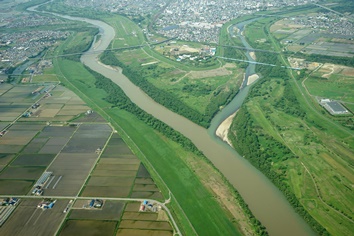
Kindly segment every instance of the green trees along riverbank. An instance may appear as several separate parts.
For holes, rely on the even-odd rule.
[[[341,119],[328,116],[317,103],[308,93],[303,82],[309,75],[308,70],[294,71],[283,68],[280,66],[288,66],[286,55],[282,50],[282,46],[271,34],[269,30],[274,21],[270,16],[248,25],[246,35],[252,38],[251,45],[256,48],[265,49],[261,42],[266,42],[280,53],[256,52],[257,61],[277,65],[273,67],[261,65],[257,66],[256,71],[263,77],[251,88],[247,98],[234,119],[229,135],[235,149],[268,177],[281,190],[297,212],[301,215],[319,235],[349,235],[353,230],[353,212],[349,209],[353,207],[354,197],[349,187],[353,180],[353,132],[340,123]],[[335,63],[338,58],[323,57],[318,61]],[[340,64],[351,65],[352,59],[348,58]],[[316,61],[318,56],[312,55],[305,58]]]

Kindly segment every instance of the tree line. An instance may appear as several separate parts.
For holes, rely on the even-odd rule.
[[[152,99],[173,111],[206,128],[208,127],[213,116],[217,110],[211,111],[212,105],[207,110],[208,113],[202,114],[181,101],[174,95],[170,93],[157,88],[146,80],[143,72],[133,67],[126,65],[117,59],[113,52],[109,51],[105,51],[102,55],[100,59],[104,64],[115,66],[119,66],[123,71],[122,73],[131,80],[134,84],[140,88],[152,98]],[[190,87],[186,87],[185,90],[191,89]],[[219,102],[223,101],[221,99]]]
[[[265,132],[256,122],[248,110],[246,102],[256,96],[260,96],[259,93],[260,89],[266,78],[259,82],[261,83],[257,83],[251,91],[246,101],[238,112],[233,122],[231,129],[237,132],[229,132],[229,137],[233,145],[238,152],[252,163],[257,168],[263,172],[283,193],[296,212],[301,215],[306,222],[320,235],[329,235],[328,231],[313,218],[305,209],[292,191],[290,186],[286,181],[286,168],[273,169],[273,162],[285,161],[290,158],[297,158],[288,147],[276,140]],[[278,107],[288,113],[302,117],[306,115],[299,106],[296,98],[291,89],[290,85],[285,85],[284,100],[278,101]],[[287,108],[290,106],[295,106],[295,109]]]

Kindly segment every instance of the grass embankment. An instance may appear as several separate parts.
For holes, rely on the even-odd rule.
[[[241,222],[242,228],[247,228],[251,232],[253,227],[248,219],[243,216],[245,210],[240,210],[240,215],[236,218],[229,212],[220,207],[219,202],[215,199],[220,194],[224,194],[231,199],[222,199],[230,205],[239,205],[236,201],[236,194],[226,184],[219,193],[212,193],[210,188],[204,186],[209,183],[205,178],[199,179],[200,175],[208,176],[203,169],[197,170],[191,169],[192,165],[190,163],[192,159],[195,166],[206,165],[208,168],[208,174],[217,180],[223,182],[221,175],[210,166],[198,155],[186,150],[180,145],[153,129],[129,112],[120,109],[116,107],[112,109],[112,104],[106,101],[109,94],[102,89],[97,89],[97,80],[81,63],[61,58],[57,58],[54,62],[56,71],[64,84],[78,94],[91,107],[112,123],[138,156],[139,156],[150,171],[154,179],[162,190],[165,197],[168,198],[168,193],[165,183],[174,195],[170,206],[185,235],[194,235],[194,230],[200,235],[239,235],[239,222]],[[69,40],[61,47],[69,47],[73,40]],[[193,226],[191,227],[188,219]]]
[[[320,112],[320,107],[314,105],[312,100],[301,85],[301,78],[307,75],[303,72],[299,74],[287,71],[277,67],[266,67],[262,66],[257,69],[265,77],[251,89],[249,96],[235,118],[230,135],[236,149],[272,180],[284,193],[297,212],[321,235],[327,235],[326,229],[332,235],[349,235],[353,230],[353,210],[354,197],[351,186],[354,180],[353,162],[354,152],[354,133]],[[275,51],[280,46],[268,32],[273,18],[267,18],[248,26],[246,35],[252,38],[253,46],[263,48],[272,46]],[[279,64],[285,62],[281,55],[274,54],[272,63]],[[256,57],[263,62],[269,62],[259,52]]]
[[[146,46],[139,49],[135,49],[116,52],[115,57],[120,61],[116,64],[111,58],[108,60],[102,59],[106,64],[117,65],[124,69],[123,73],[148,94],[159,103],[207,128],[212,117],[219,109],[219,107],[230,101],[230,100],[237,92],[243,78],[241,70],[234,66],[224,66],[223,62],[219,61],[215,58],[210,58],[204,62],[194,61],[199,65],[191,65],[192,61],[187,63],[177,62],[168,58],[150,47]],[[131,46],[142,45],[145,41],[140,28],[135,23],[124,17],[118,16],[102,19],[109,23],[112,23],[117,33],[113,43],[111,45],[113,49],[117,46]],[[131,38],[132,36],[139,41],[133,44],[126,43],[120,44],[123,42],[134,42]],[[189,43],[193,47],[201,47],[201,44]],[[204,73],[203,76],[192,76],[199,73]],[[164,93],[168,99],[162,99]],[[137,76],[132,76],[132,70]],[[135,77],[139,78],[140,81],[134,80]],[[157,45],[157,50],[161,47]],[[124,24],[120,23],[121,20]]]
[[[68,81],[85,94],[83,98],[90,106],[103,108],[104,112],[114,121],[113,125],[118,124],[140,149],[141,153],[135,153],[139,156],[143,154],[149,161],[162,178],[176,198],[196,230],[200,235],[215,235],[219,232],[224,232],[223,234],[230,235],[237,234],[237,229],[233,226],[226,213],[220,207],[217,202],[201,183],[190,168],[180,159],[181,153],[187,155],[196,155],[184,151],[182,147],[158,133],[131,114],[117,108],[109,108],[113,105],[103,100],[107,95],[103,90],[100,90],[95,87],[95,78],[79,63],[75,63],[71,61],[63,59],[58,59],[58,64],[63,74],[69,81],[62,80],[65,85]],[[183,223],[183,228],[187,235],[193,234],[193,230]],[[177,215],[184,215],[178,209],[173,209]],[[67,87],[72,89],[72,85]],[[163,193],[167,197],[168,193]],[[86,100],[90,97],[90,101]]]
[[[119,65],[125,69],[124,73],[136,84],[142,88],[148,95],[161,104],[193,121],[201,126],[208,127],[212,117],[219,111],[220,107],[229,102],[235,95],[243,78],[242,73],[240,68],[226,66],[224,62],[214,57],[209,56],[205,56],[206,60],[192,60],[186,59],[179,62],[168,58],[161,53],[160,47],[167,47],[168,43],[161,44],[156,46],[156,50],[149,47],[141,28],[131,20],[125,17],[107,13],[104,14],[100,12],[93,13],[90,9],[77,9],[69,6],[65,11],[62,3],[51,3],[42,7],[50,11],[63,12],[66,14],[85,16],[102,20],[113,26],[116,32],[116,36],[111,45],[111,48],[118,48],[135,46],[141,49],[128,49],[123,53],[120,51],[114,54],[121,63]],[[196,78],[189,75],[195,71],[204,72],[203,79]],[[131,70],[139,77],[139,82],[132,79]],[[194,47],[202,47],[202,44],[190,43],[185,42]],[[218,69],[222,70],[222,74],[215,73],[214,69]],[[155,64],[149,65],[145,65],[152,62]],[[164,94],[167,99],[164,99]]]

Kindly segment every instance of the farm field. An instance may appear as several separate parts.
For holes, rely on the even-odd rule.
[[[40,203],[41,199],[35,199],[33,200],[21,200],[19,205],[6,222],[0,229],[0,234],[3,235],[55,235],[56,231],[60,225],[61,221],[65,218],[65,214],[62,212],[69,200],[59,200],[55,203],[55,207],[49,210],[42,210],[41,208],[37,208],[37,204]]]
[[[229,217],[229,212],[226,212],[217,205],[219,204],[214,198],[206,196],[214,196],[214,193],[209,192],[204,185],[206,181],[201,184],[197,177],[192,179],[194,183],[185,182],[183,177],[178,174],[183,172],[193,176],[195,175],[179,157],[180,156],[186,157],[194,154],[187,152],[179,145],[173,142],[166,144],[166,139],[162,136],[156,135],[155,131],[129,113],[118,109],[108,109],[112,106],[104,99],[107,95],[104,90],[95,88],[95,78],[79,63],[60,58],[54,64],[60,68],[69,68],[71,69],[59,71],[69,80],[63,78],[63,82],[74,91],[81,96],[94,108],[101,109],[101,115],[110,116],[112,120],[119,123],[134,141],[139,147],[143,147],[143,153],[149,157],[149,160],[154,160],[153,165],[158,167],[158,172],[164,176],[163,178],[174,190],[171,189],[174,194],[178,194],[176,198],[184,210],[189,209],[186,213],[191,221],[196,223],[195,227],[202,232],[209,232],[210,228],[214,232],[218,232],[223,231],[238,234],[237,223],[231,224]],[[207,216],[202,219],[205,221],[215,221],[216,216],[221,225],[226,226],[221,228],[213,226],[216,224],[208,224],[207,228],[201,222],[200,216],[193,213],[205,210],[201,207],[204,203],[208,205],[213,205],[213,212],[206,212]],[[92,175],[117,176],[118,172],[93,170]],[[188,226],[189,222],[182,217],[179,219],[183,224],[187,233],[194,234],[192,229]],[[223,199],[223,202],[228,201],[228,210],[231,204],[237,204],[234,193],[230,192],[231,200]],[[174,210],[180,212],[179,206],[175,202],[170,205]],[[154,137],[154,141],[147,143],[145,138],[148,132],[150,137]],[[242,224],[251,228],[249,221],[244,218]],[[184,189],[189,191],[181,191],[181,188],[176,186],[186,186]],[[204,198],[200,203],[200,195],[202,191]],[[221,190],[227,192],[230,191],[224,186]],[[218,174],[211,168],[209,173]],[[192,200],[186,199],[195,199],[192,205],[193,209],[190,208]],[[161,187],[161,180],[156,180],[156,174],[153,181],[159,181]],[[192,190],[187,186],[197,186]],[[216,177],[222,182],[221,176]],[[139,123],[139,128],[131,126],[135,126]],[[103,153],[101,159],[105,159]],[[139,152],[139,150],[135,150],[134,153]],[[131,155],[127,153],[123,156]],[[183,205],[179,202],[183,200]],[[176,164],[170,164],[171,161]],[[168,171],[165,169],[171,167]],[[145,157],[140,155],[139,158]],[[243,217],[239,215],[235,217]],[[195,157],[196,161],[199,158]]]
[[[131,233],[135,232],[146,233],[153,235],[173,235],[173,230],[168,221],[168,218],[166,214],[162,209],[157,212],[139,212],[141,202],[131,202],[111,201],[109,200],[105,201],[103,207],[98,209],[94,209],[82,208],[90,202],[86,200],[77,200],[73,206],[68,218],[62,228],[59,235],[70,235],[74,232],[78,232],[79,235],[85,235],[87,229],[91,231],[86,233],[89,235],[94,234],[91,232],[104,232],[104,235],[122,235],[129,232]]]
[[[89,110],[89,107],[82,102],[73,92],[61,86],[56,86],[56,88],[51,92],[52,96],[47,97],[40,101],[40,106],[36,109],[32,109],[33,114],[29,117],[21,118],[21,121],[30,121],[61,122],[68,121]]]
[[[118,230],[116,235],[135,235],[139,234],[154,235],[173,235],[173,232],[171,226],[168,222],[168,219],[164,211],[160,211],[156,213],[150,212],[139,212],[140,203],[127,203],[124,212],[122,216],[122,220],[119,225]]]
[[[290,51],[295,52],[300,52],[308,54],[312,54],[343,57],[352,57],[354,50],[354,45],[350,40],[350,36],[346,35],[322,33],[322,31],[314,30],[313,27],[300,22],[305,22],[312,18],[320,17],[315,13],[309,13],[307,14],[302,14],[289,18],[282,19],[276,22],[270,27],[270,31],[276,39],[278,39],[282,45]]]
[[[118,134],[112,134],[112,129],[100,115],[94,112],[84,114],[89,108],[84,102],[73,93],[60,85],[51,91],[52,96],[42,99],[39,108],[33,110],[33,116],[21,119],[15,123],[10,125],[5,136],[0,139],[0,147],[3,151],[0,156],[0,195],[28,195],[32,191],[33,185],[45,170],[52,173],[42,188],[45,196],[77,196],[87,179],[87,184],[82,191],[82,196],[107,197],[130,197],[163,199],[162,195],[146,169]],[[42,198],[34,200],[21,199],[18,206],[0,230],[0,234],[23,235],[24,231],[28,235],[54,235],[64,218],[68,216],[59,235],[70,235],[74,232],[84,235],[94,235],[98,232],[107,235],[115,235],[127,203],[118,201],[105,201],[103,209],[83,209],[82,205],[88,205],[89,200],[78,200],[67,215],[62,212],[68,205],[69,200],[58,200],[52,209],[44,210],[36,207]],[[144,219],[155,224],[160,224],[159,213],[146,213],[147,219],[133,213],[124,220],[138,221]],[[169,219],[166,215],[162,220],[167,225],[163,231],[172,235],[172,228],[168,223]],[[21,109],[26,109],[34,103],[29,103],[16,108],[16,116]],[[160,233],[159,229],[146,229],[151,233]],[[27,90],[21,87],[22,91],[30,91],[37,86],[31,86]],[[72,120],[76,123],[70,124],[61,122]],[[43,117],[50,118],[51,123],[44,121]],[[8,126],[10,122],[3,122],[4,127]],[[140,202],[134,212],[138,213]],[[125,230],[130,230],[129,226],[123,226]],[[95,167],[89,178],[88,177],[93,167]],[[89,229],[89,234],[83,227]],[[10,92],[14,87],[5,91]]]
[[[78,195],[82,185],[89,174],[99,155],[96,151],[99,148],[103,148],[111,133],[111,128],[105,124],[83,124],[78,127],[68,127],[67,132],[63,132],[63,135],[71,137],[63,146],[60,146],[61,151],[51,165],[49,166],[48,171],[53,172],[53,177],[52,186],[48,185],[44,186],[46,195],[69,196]],[[60,127],[55,127],[55,129],[60,129]],[[61,134],[59,132],[55,134]],[[51,147],[53,146],[49,145],[47,146]]]
[[[90,220],[69,220],[65,222],[65,223],[62,230],[60,231],[59,235],[62,236],[68,236],[72,235],[83,236],[106,235],[108,236],[110,235],[114,235],[114,233],[116,226],[117,222],[106,221]]]
[[[118,134],[113,134],[94,169],[89,178],[81,195],[87,197],[91,196],[104,197],[121,197],[144,198],[162,200],[163,197],[158,188],[151,178],[149,173],[141,162],[131,151]],[[141,182],[141,178],[149,180],[144,183]]]
[[[11,180],[3,179],[1,180],[0,181],[0,194],[3,195],[11,194],[12,195],[23,195],[27,194],[32,187],[34,183],[34,181],[28,180]]]
[[[321,66],[316,72],[312,73],[308,79],[304,82],[310,94],[316,97],[321,98],[326,98],[340,101],[348,108],[353,112],[354,110],[354,95],[352,92],[354,88],[354,68],[337,65],[326,63]]]
[[[104,204],[103,208],[99,209],[84,209],[82,208],[83,204],[86,204],[90,201],[81,200],[77,200],[82,204],[77,204],[77,206],[74,205],[70,214],[68,218],[71,219],[82,220],[86,219],[91,220],[119,221],[121,217],[124,210],[125,204],[124,202],[118,201],[110,201],[108,200],[104,202]]]

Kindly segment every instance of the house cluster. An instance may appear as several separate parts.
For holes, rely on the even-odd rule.
[[[41,53],[45,49],[50,47],[55,44],[59,40],[67,38],[69,36],[69,32],[61,31],[28,31],[13,33],[0,33],[0,47],[2,47],[2,50],[0,50],[0,67],[4,68],[16,65],[25,61],[29,58],[34,57]]]
[[[126,15],[142,15],[151,14],[155,12],[165,6],[167,2],[166,0],[143,0],[145,1],[137,0],[107,0],[103,1],[97,0],[65,0],[64,3],[69,6],[83,8],[91,8],[98,9],[102,11],[115,12]]]
[[[337,14],[330,12],[325,13],[317,13],[316,15],[308,16],[297,16],[290,19],[295,23],[293,24],[301,25],[312,28],[313,30],[318,32],[331,34],[348,35],[348,36],[353,35],[354,38],[354,23],[347,18],[349,17],[341,17]]]
[[[124,0],[120,1],[116,0],[109,0],[105,1],[95,0],[64,0],[65,4],[75,7],[89,7],[103,11],[116,12],[120,14],[135,16],[140,16],[153,15],[160,11],[163,11],[157,18],[154,26],[158,33],[170,38],[176,37],[180,40],[204,42],[213,43],[217,43],[219,35],[220,29],[224,23],[239,16],[246,14],[250,14],[261,10],[301,5],[313,2],[317,2],[317,0],[275,0],[271,1],[267,0],[263,1],[245,0],[233,1],[235,0],[202,0],[198,1],[184,0],[169,1],[165,0]],[[144,31],[148,35],[148,29]]]
[[[220,29],[224,23],[245,14],[250,14],[267,9],[278,8],[286,6],[306,4],[313,1],[302,1],[290,0],[286,1],[282,0],[268,1],[258,1],[242,0],[238,1],[230,0],[225,0],[213,1],[207,0],[197,1],[177,0],[172,2],[163,12],[161,16],[156,21],[156,25],[159,33],[167,37],[176,37],[181,40],[214,43],[218,42]]]
[[[65,22],[62,19],[50,17],[43,16],[33,13],[24,13],[19,15],[17,14],[12,15],[9,17],[4,17],[0,19],[0,21],[1,27],[10,28],[24,28],[41,26],[48,25],[50,25],[61,24]]]

